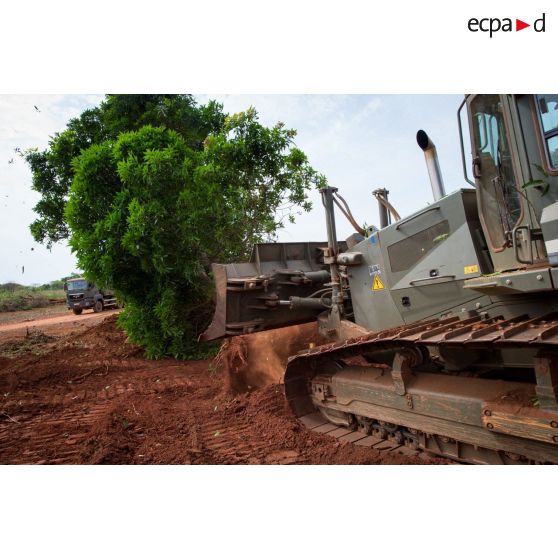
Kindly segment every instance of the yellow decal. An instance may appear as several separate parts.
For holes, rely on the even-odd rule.
[[[384,285],[379,277],[380,276],[376,274],[374,277],[373,283],[372,290],[382,290],[385,288]]]
[[[479,270],[478,265],[473,265],[469,266],[465,266],[464,269],[464,274],[470,274],[477,273]]]

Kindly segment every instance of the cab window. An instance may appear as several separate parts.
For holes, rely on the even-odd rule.
[[[558,94],[551,95],[537,95],[537,104],[546,151],[546,153],[550,167],[554,169],[558,169]]]
[[[67,285],[68,285],[68,291],[85,290],[87,289],[87,281],[85,280],[77,280],[75,281],[69,281]]]

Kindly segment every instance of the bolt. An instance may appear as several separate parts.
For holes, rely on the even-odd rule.
[[[487,409],[484,411],[484,415],[487,416],[491,416],[492,414],[491,410]]]
[[[487,423],[486,427],[491,430],[492,429],[494,428],[493,424],[489,423]]]
[[[481,303],[477,302],[476,304],[476,308],[478,309],[481,308],[482,304],[481,306]]]
[[[558,442],[558,436],[554,436],[553,439],[554,442]]]
[[[539,273],[536,277],[536,278],[538,281],[542,281],[543,280],[543,276],[540,274]]]
[[[508,278],[505,282],[506,285],[511,285],[512,283],[513,282],[509,279]]]
[[[550,421],[552,422],[550,424],[552,428],[558,428],[558,422],[554,421]]]

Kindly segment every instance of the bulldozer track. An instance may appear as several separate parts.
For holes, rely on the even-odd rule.
[[[341,443],[351,443],[357,446],[369,447],[384,452],[394,452],[409,457],[416,457],[430,459],[427,454],[418,449],[412,448],[404,444],[400,444],[392,440],[384,440],[372,435],[342,427],[338,427],[330,422],[319,412],[315,412],[303,416],[299,418],[300,422],[308,429],[317,434],[321,434],[332,437]]]
[[[540,403],[525,402],[525,395],[531,387],[508,381],[507,386],[523,390],[522,399],[514,400],[516,407],[535,415],[540,414],[540,430],[532,438],[521,431],[522,425],[518,424],[517,433],[510,429],[515,410],[505,417],[508,422],[507,430],[494,431],[494,425],[488,417],[492,415],[493,401],[499,417],[501,403],[508,395],[499,393],[496,380],[491,386],[493,393],[487,395],[490,407],[483,406],[479,413],[477,424],[469,424],[456,428],[456,424],[432,413],[413,413],[413,394],[406,393],[403,379],[385,362],[391,362],[397,354],[426,354],[430,358],[429,350],[441,351],[448,348],[462,347],[488,351],[505,348],[521,349],[527,351],[530,358],[541,354],[558,356],[558,313],[554,312],[533,318],[523,315],[508,319],[477,316],[461,320],[457,317],[430,320],[394,328],[302,351],[289,359],[285,376],[285,392],[292,409],[306,427],[317,433],[327,434],[339,440],[372,447],[379,450],[411,452],[422,450],[459,461],[476,463],[541,462],[558,463],[558,436],[552,436],[558,409],[555,399],[541,409],[529,407]],[[335,397],[324,397],[322,404],[311,391],[313,378],[324,382],[324,392],[328,391],[327,382],[337,374],[331,371],[332,364],[364,356],[372,364],[379,357],[378,366],[388,370],[394,383],[385,385],[384,393],[393,399],[400,395],[410,408],[396,408],[385,402],[368,407],[395,418],[386,422],[392,429],[387,435],[384,428],[380,440],[374,430],[357,423],[358,415],[346,405],[338,404]],[[412,420],[430,425],[428,427],[412,426]],[[325,416],[332,412],[340,417],[337,421]],[[544,389],[534,392],[534,385],[531,395],[544,395]],[[482,396],[482,386],[475,395],[480,402]],[[393,440],[393,433],[398,430],[398,439]],[[452,427],[457,435],[447,434]],[[374,421],[380,417],[367,414]],[[315,413],[319,407],[323,413]],[[344,420],[351,424],[339,424]],[[441,379],[449,377],[437,375]]]

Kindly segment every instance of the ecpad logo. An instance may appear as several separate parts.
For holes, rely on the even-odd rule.
[[[488,32],[491,39],[493,34],[500,31],[503,32],[510,32],[514,31],[512,22],[512,18],[484,18],[480,19],[476,18],[471,18],[468,22],[468,29],[472,32]],[[532,27],[535,32],[545,32],[545,13],[543,13],[541,17],[535,20]],[[515,19],[515,32],[531,27],[531,24],[525,22],[519,19]]]

